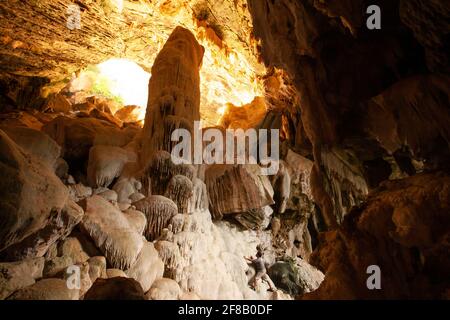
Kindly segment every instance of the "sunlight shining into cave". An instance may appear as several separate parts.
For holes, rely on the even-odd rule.
[[[114,58],[101,63],[97,66],[98,68],[100,79],[107,79],[107,84],[109,91],[112,95],[120,98],[121,102],[125,105],[136,105],[142,107],[141,118],[143,119],[145,115],[145,109],[147,104],[148,94],[148,83],[151,75],[134,62],[126,59],[116,59]]]

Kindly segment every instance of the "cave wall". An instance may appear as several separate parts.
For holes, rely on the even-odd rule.
[[[392,0],[367,1],[361,0],[332,1],[248,0],[254,21],[255,35],[261,39],[261,55],[268,67],[275,67],[286,71],[298,96],[298,113],[286,113],[294,125],[300,114],[301,124],[297,124],[297,131],[303,130],[312,146],[314,165],[311,175],[311,189],[329,231],[318,234],[318,246],[311,255],[310,262],[325,273],[325,280],[317,291],[298,298],[311,299],[353,299],[448,298],[449,287],[447,271],[450,267],[448,259],[449,210],[448,206],[449,174],[450,81],[448,58],[448,44],[450,8],[448,1]],[[366,26],[366,8],[373,3],[381,7],[381,30],[369,30]],[[368,266],[378,266],[381,273],[381,289],[368,290]],[[296,140],[296,149],[305,150],[303,140]]]
[[[448,133],[449,113],[448,103],[449,91],[448,62],[446,58],[445,40],[449,31],[449,5],[444,1],[366,1],[360,0],[334,1],[265,1],[249,0],[250,8],[254,21],[255,36],[261,39],[261,55],[267,65],[287,70],[300,99],[301,125],[312,145],[315,163],[311,180],[314,196],[321,209],[328,226],[336,227],[352,206],[360,204],[366,197],[368,192],[384,180],[397,173],[411,175],[418,171],[412,162],[420,161],[426,169],[442,168],[448,161],[449,137]],[[369,30],[366,26],[366,8],[372,4],[380,5],[382,26],[380,30]]]

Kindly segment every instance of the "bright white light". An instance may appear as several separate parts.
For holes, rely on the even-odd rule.
[[[126,59],[110,59],[98,65],[100,76],[107,78],[110,85],[109,87],[110,91],[113,95],[118,96],[123,100],[124,105],[136,105],[142,107],[144,111],[147,105],[148,93],[148,84],[151,75],[134,62]]]

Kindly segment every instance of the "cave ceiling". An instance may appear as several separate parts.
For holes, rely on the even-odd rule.
[[[208,126],[216,123],[218,114],[225,103],[232,103],[238,106],[252,101],[254,97],[263,95],[263,88],[261,78],[266,72],[264,65],[259,61],[257,51],[258,42],[252,36],[252,20],[245,0],[165,0],[149,1],[105,0],[101,1],[81,0],[73,2],[68,0],[32,0],[24,1],[13,0],[0,3],[0,29],[2,36],[0,40],[1,75],[48,78],[48,82],[43,91],[43,96],[62,88],[74,74],[89,65],[97,64],[112,58],[126,58],[137,63],[147,71],[151,72],[153,61],[174,28],[179,25],[191,30],[205,48],[205,52],[201,73],[201,111],[203,120]],[[69,7],[74,4],[80,9],[80,28],[69,29],[67,22],[72,12]]]

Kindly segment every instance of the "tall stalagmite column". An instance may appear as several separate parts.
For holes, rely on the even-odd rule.
[[[192,131],[194,121],[200,119],[200,81],[199,70],[203,59],[204,49],[196,40],[194,35],[188,30],[178,26],[172,33],[161,51],[158,55],[152,68],[152,76],[149,82],[149,96],[143,133],[141,160],[141,164],[145,166],[157,150],[165,150],[170,152],[172,148],[171,135],[174,129],[184,128]]]

